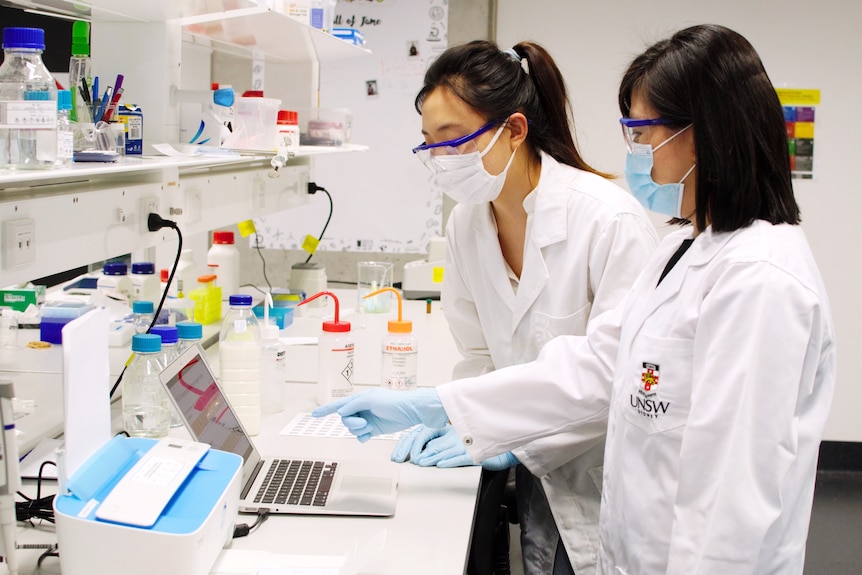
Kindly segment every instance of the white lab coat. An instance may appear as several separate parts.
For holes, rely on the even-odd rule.
[[[759,222],[731,233],[703,232],[660,285],[656,286],[661,270],[690,230],[682,230],[667,237],[621,307],[593,323],[586,337],[560,337],[545,346],[537,362],[492,373],[479,380],[456,381],[438,388],[444,407],[474,460],[481,460],[551,433],[574,432],[590,443],[601,431],[597,425],[608,419],[600,528],[599,572],[609,574],[802,574],[819,444],[830,407],[835,377],[834,335],[826,291],[800,227]]]
[[[534,360],[545,343],[561,334],[585,334],[589,320],[618,305],[654,252],[659,239],[641,206],[625,191],[600,176],[564,165],[543,153],[539,184],[523,203],[528,214],[522,273],[515,293],[500,247],[491,205],[458,204],[452,212],[447,225],[448,259],[442,294],[443,308],[457,346],[465,359],[456,366],[454,377],[470,376]],[[572,443],[566,434],[541,440],[514,452],[518,458],[542,483],[554,517],[549,517],[542,500],[531,506],[532,528],[537,530],[526,545],[550,547],[532,554],[525,549],[524,558],[535,572],[547,572],[555,554],[556,534],[551,538],[554,522],[563,539],[575,570],[579,575],[593,573],[596,560],[601,471],[604,448],[603,436],[588,444]]]

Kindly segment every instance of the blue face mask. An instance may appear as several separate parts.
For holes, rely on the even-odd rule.
[[[667,139],[655,148],[648,144],[641,144],[631,143],[627,156],[625,170],[625,176],[631,192],[641,205],[648,210],[675,218],[681,218],[681,206],[684,187],[682,183],[695,168],[696,163],[688,170],[678,183],[672,184],[657,184],[652,178],[651,173],[654,161],[653,153],[691,126],[687,126]]]

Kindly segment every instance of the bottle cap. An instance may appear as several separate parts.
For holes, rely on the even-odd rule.
[[[128,269],[126,263],[113,262],[104,264],[103,269],[103,274],[108,275],[126,275]]]
[[[188,321],[178,322],[176,326],[178,334],[178,338],[186,340],[198,340],[202,339],[202,324],[198,322]]]
[[[161,269],[160,272],[160,280],[163,282],[167,282],[169,278],[169,270],[167,269]]]
[[[252,296],[244,294],[235,294],[229,296],[229,306],[252,306]]]
[[[226,231],[223,230],[219,231],[213,231],[213,244],[234,244],[234,235],[233,231]]]
[[[144,334],[135,334],[132,338],[132,351],[140,353],[149,353],[160,352],[161,350],[162,338],[157,334],[148,333]]]
[[[363,299],[371,297],[387,291],[394,293],[396,295],[398,303],[398,309],[397,320],[390,320],[388,323],[388,331],[391,333],[412,333],[412,321],[402,319],[402,299],[401,295],[396,289],[389,287],[385,287],[366,294]]]
[[[273,323],[263,324],[263,322],[260,326],[261,338],[263,340],[277,340],[279,337],[279,327]]]
[[[213,274],[206,274],[208,275],[203,275],[198,277],[197,279],[198,283],[204,284],[208,283],[212,283],[214,284],[217,278],[217,275]]]
[[[153,263],[149,262],[133,262],[131,268],[131,273],[136,274],[155,274],[155,267]]]
[[[327,321],[323,322],[322,327],[323,331],[328,332],[348,332],[352,329],[350,323],[346,321],[339,321],[339,301],[336,295],[329,291],[321,291],[307,298],[297,305],[303,305],[322,296],[328,296],[332,298],[335,306],[334,311],[334,317],[333,321]]]
[[[263,91],[261,90],[247,90],[243,92],[242,97],[258,97],[262,98],[263,96]]]
[[[176,326],[164,325],[156,325],[151,328],[150,333],[159,335],[161,338],[162,344],[167,344],[176,343],[178,340],[178,330]]]
[[[133,313],[142,313],[154,313],[154,303],[151,301],[142,300],[138,300],[133,302],[132,309]]]
[[[68,90],[58,90],[57,95],[57,104],[58,110],[71,110],[71,92]]]
[[[3,29],[2,49],[12,49],[16,48],[45,50],[44,35],[44,30],[39,28],[15,27],[11,27]]]
[[[298,125],[298,112],[290,110],[279,110],[278,112],[277,123],[285,125]]]
[[[90,51],[89,39],[90,35],[90,26],[89,22],[83,21],[75,21],[72,26],[72,35],[71,54],[74,56],[90,56]]]

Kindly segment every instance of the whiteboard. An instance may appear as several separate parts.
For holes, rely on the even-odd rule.
[[[586,159],[600,170],[623,174],[625,150],[618,123],[617,91],[619,80],[629,61],[647,46],[681,28],[698,23],[719,23],[740,32],[754,45],[776,87],[821,89],[821,104],[817,107],[813,181],[793,181],[802,212],[803,226],[823,276],[832,305],[839,354],[838,379],[832,412],[825,431],[825,440],[862,441],[862,423],[856,409],[862,402],[862,386],[857,384],[852,358],[862,355],[862,314],[857,229],[862,207],[862,180],[854,169],[860,162],[857,123],[862,92],[862,70],[859,63],[862,45],[857,25],[862,21],[862,3],[835,1],[817,3],[799,0],[729,0],[722,2],[675,0],[652,2],[617,0],[610,2],[562,2],[551,0],[531,0],[528,10],[522,2],[499,0],[498,5],[497,35],[503,48],[528,38],[542,43],[556,59],[571,90],[578,140]]]
[[[320,108],[349,108],[352,114],[351,142],[369,146],[370,151],[316,156],[313,163],[313,180],[331,194],[334,206],[332,219],[318,249],[324,251],[342,251],[404,253],[425,253],[430,238],[442,235],[442,194],[430,184],[428,170],[411,154],[411,149],[422,141],[421,120],[413,105],[429,62],[447,47],[448,0],[377,0],[373,2],[338,2],[336,9],[336,26],[356,27],[363,35],[373,56],[323,64],[320,73]],[[324,194],[319,191],[312,202],[299,208],[262,218],[256,223],[264,248],[298,249],[306,235],[318,236],[327,217],[329,204]]]

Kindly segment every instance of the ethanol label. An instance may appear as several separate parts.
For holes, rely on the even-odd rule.
[[[26,101],[10,101],[0,105],[5,108],[5,113],[0,115],[3,122],[0,128],[11,129],[56,129],[57,119],[57,101],[45,100],[28,100]]]

